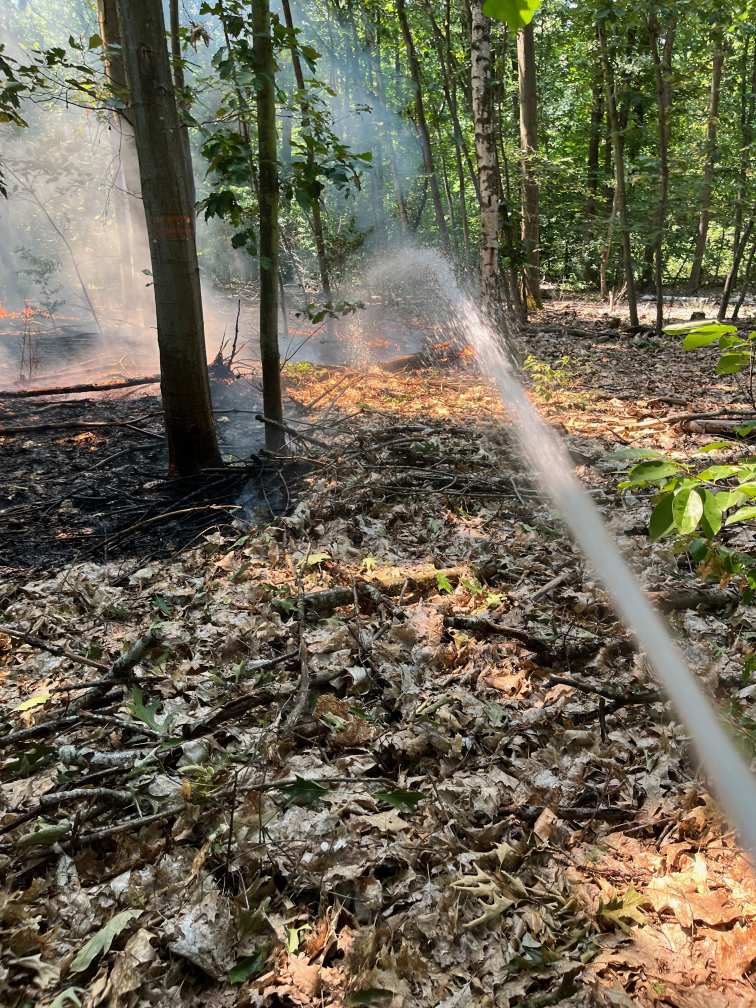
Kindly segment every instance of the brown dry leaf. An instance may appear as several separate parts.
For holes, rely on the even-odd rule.
[[[410,824],[401,818],[397,810],[393,809],[392,810],[378,813],[373,815],[360,817],[361,822],[375,828],[384,833],[398,833],[412,828]]]

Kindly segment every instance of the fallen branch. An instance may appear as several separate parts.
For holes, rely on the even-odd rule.
[[[111,666],[75,653],[64,647],[50,643],[18,629],[4,625],[0,625],[0,633],[12,639],[26,643],[33,647],[53,655],[67,658],[77,663],[103,671],[107,672],[111,671]]]
[[[107,391],[144,385],[160,383],[160,374],[147,377],[136,378],[101,384],[86,384],[63,387],[47,388],[27,390],[0,390],[0,398],[18,399],[56,395],[78,394],[78,393]]]
[[[547,680],[549,685],[566,685],[583,692],[596,695],[615,702],[621,701],[623,706],[632,705],[645,705],[663,701],[663,697],[656,691],[631,692],[627,693],[609,687],[588,683],[574,676],[561,675],[557,676],[549,676]]]
[[[650,601],[661,611],[667,613],[677,611],[699,609],[712,612],[730,608],[737,608],[740,599],[736,593],[723,590],[711,589],[680,588],[672,590],[649,593]]]
[[[452,584],[468,573],[468,569],[462,566],[438,569],[430,564],[408,570],[393,569],[386,572],[374,572],[370,579],[361,579],[356,581],[354,587],[335,587],[322,591],[305,594],[302,599],[307,612],[329,613],[342,606],[354,603],[354,592],[356,587],[358,598],[373,604],[380,601],[382,596],[397,596],[408,591],[422,591],[432,587],[437,587],[439,579],[446,579]]]
[[[68,430],[89,431],[97,429],[119,428],[128,429],[147,436],[162,440],[166,435],[136,426],[136,422],[130,422],[114,420],[110,421],[99,421],[83,422],[79,421],[51,422],[33,425],[25,425],[13,427],[0,427],[0,437],[57,430]]]

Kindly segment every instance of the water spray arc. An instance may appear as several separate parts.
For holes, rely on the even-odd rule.
[[[424,269],[448,301],[458,336],[474,348],[485,375],[497,386],[513,422],[513,428],[522,457],[531,468],[535,480],[545,490],[612,599],[615,610],[634,635],[654,669],[681,722],[686,726],[701,764],[729,819],[740,830],[742,844],[756,856],[756,780],[731,740],[660,615],[653,608],[604,523],[598,509],[577,478],[565,447],[532,406],[498,337],[472,299],[461,290],[448,263],[439,254],[429,251],[416,253],[417,268]]]

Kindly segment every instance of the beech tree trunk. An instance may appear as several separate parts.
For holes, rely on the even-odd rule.
[[[603,23],[599,21],[598,32],[607,102],[607,118],[611,134],[615,175],[615,203],[621,230],[623,261],[628,301],[630,325],[638,327],[637,296],[627,202],[624,150],[624,140],[620,128],[616,97],[615,79]]]
[[[407,15],[405,0],[397,0],[397,12],[406,49],[414,98],[417,126],[421,147],[425,174],[428,178],[437,227],[442,247],[447,254],[451,252],[450,237],[442,205],[440,188],[435,168],[423,95],[421,70]]]
[[[256,79],[257,125],[259,173],[260,335],[264,414],[271,420],[281,423],[283,415],[278,336],[279,212],[278,154],[277,148],[275,62],[273,51],[269,0],[255,0],[253,7],[253,27],[254,33],[253,56]],[[266,423],[266,449],[275,454],[283,454],[286,437],[280,427]]]
[[[689,282],[689,291],[693,293],[701,286],[703,261],[707,244],[712,192],[718,152],[717,145],[719,112],[722,77],[725,55],[722,33],[719,29],[715,34],[712,61],[712,74],[707,123],[706,150],[699,217],[694,254]]]
[[[517,34],[517,54],[519,89],[519,109],[522,176],[522,236],[525,258],[525,275],[527,292],[537,308],[541,308],[540,275],[539,190],[536,172],[537,136],[537,91],[534,32],[532,22]]]
[[[211,407],[190,176],[177,108],[166,44],[166,31],[161,0],[118,1],[123,56],[130,95],[130,110],[136,142],[152,266],[161,368],[161,389],[168,442],[170,472],[182,476],[197,474],[202,468],[219,465],[220,460]]]

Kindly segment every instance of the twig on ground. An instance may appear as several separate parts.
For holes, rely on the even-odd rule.
[[[0,390],[0,398],[17,399],[55,395],[71,394],[106,391],[129,388],[142,385],[156,384],[160,382],[160,375],[147,376],[149,377],[136,378],[101,384],[83,384],[65,387],[48,388],[25,390]]]

